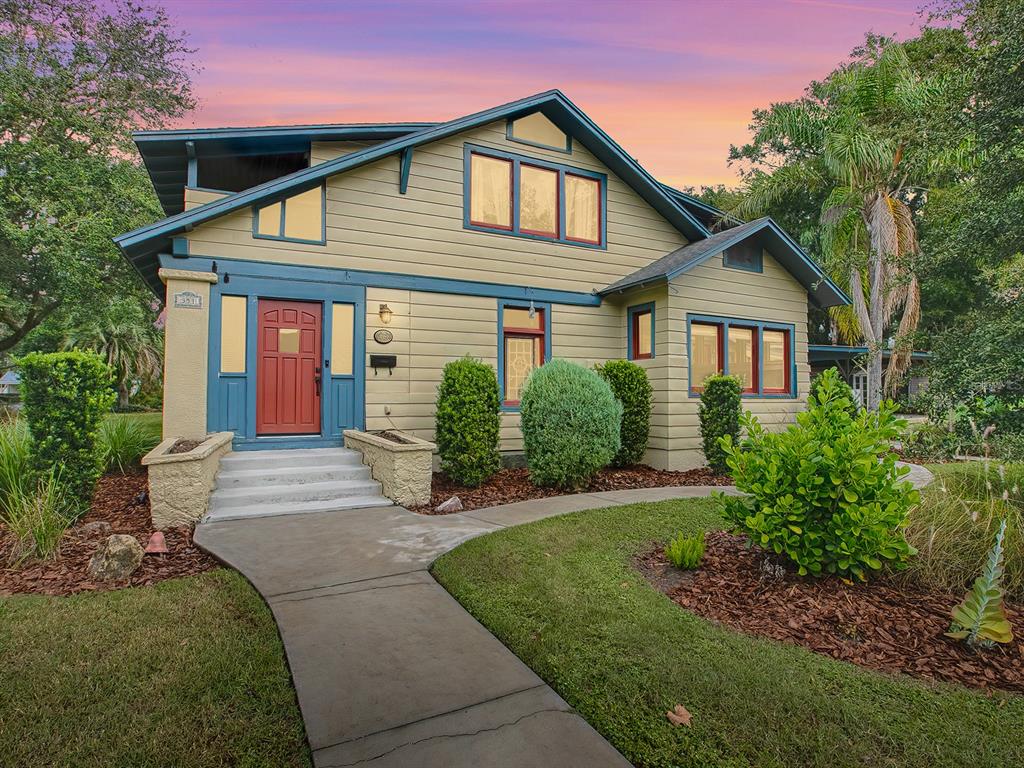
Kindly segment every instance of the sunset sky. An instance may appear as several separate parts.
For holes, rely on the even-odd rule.
[[[282,0],[164,0],[174,22],[187,31],[201,69],[195,81],[201,106],[181,124],[198,127],[307,123],[445,120],[552,88],[559,88],[657,177],[677,186],[736,182],[735,171],[726,165],[729,144],[745,142],[752,109],[798,96],[809,80],[825,76],[870,31],[908,38],[921,24],[917,11],[923,0],[697,0],[612,2],[597,0],[526,2],[419,0],[364,2],[305,2]]]

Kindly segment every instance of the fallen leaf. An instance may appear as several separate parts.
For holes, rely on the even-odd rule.
[[[674,709],[666,713],[668,719],[674,726],[684,725],[690,727],[691,715],[683,705],[677,704]]]

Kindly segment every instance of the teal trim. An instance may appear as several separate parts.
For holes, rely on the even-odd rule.
[[[259,221],[261,210],[274,204],[272,203],[261,208],[254,205],[252,215],[252,236],[256,239],[260,239],[321,245],[326,245],[326,184],[320,184],[321,195],[321,238],[317,240],[289,237],[284,235],[286,228],[287,203],[294,195],[276,202],[281,204],[278,235],[268,235],[259,233]]]
[[[399,192],[404,195],[407,192],[413,154],[413,147],[407,147],[401,151],[400,162],[400,169]]]
[[[519,404],[507,404],[505,396],[504,359],[504,311],[506,307],[521,309],[530,309],[531,302],[498,300],[497,309],[497,351],[497,375],[499,387],[501,410],[507,412],[518,412],[520,408]],[[551,305],[546,303],[532,302],[534,309],[544,311],[544,338],[543,363],[551,359]]]
[[[186,186],[198,186],[198,163],[194,141],[185,141],[185,148],[187,160]]]
[[[547,161],[467,143],[464,147],[464,167],[463,200],[464,208],[463,225],[465,229],[499,235],[525,238],[535,240],[603,250],[607,248],[606,226],[607,220],[607,175]],[[512,231],[472,223],[470,215],[471,193],[471,161],[473,154],[505,160],[512,163],[513,192],[512,197]],[[559,237],[552,237],[520,231],[519,213],[520,199],[520,169],[522,164],[558,172],[558,209]],[[565,174],[596,180],[600,185],[599,208],[599,243],[592,243],[568,238],[565,233],[566,209]]]
[[[365,329],[366,307],[364,286],[292,280],[284,281],[270,275],[254,276],[231,272],[227,259],[218,263],[222,280],[211,286],[207,400],[207,426],[210,431],[232,431],[236,433],[236,447],[247,449],[258,447],[316,447],[340,443],[344,428],[363,429],[365,424]],[[322,311],[321,334],[322,349],[321,430],[320,435],[307,435],[290,438],[295,444],[284,445],[284,437],[256,435],[258,303],[262,297],[319,303]],[[220,374],[221,300],[222,295],[244,296],[247,300],[246,327],[246,370],[244,374]],[[333,374],[331,366],[333,303],[349,303],[355,305],[352,374]]]
[[[214,260],[219,272],[234,281],[237,277],[264,277],[283,282],[297,281],[343,285],[355,285],[450,294],[489,297],[511,300],[541,302],[582,306],[600,306],[601,298],[596,294],[521,286],[393,273],[301,266],[272,262],[264,262],[191,256],[187,261],[173,260],[167,255],[161,255],[161,265],[178,269],[190,269],[194,271],[213,271]]]
[[[755,258],[753,263],[747,264],[732,258],[735,254],[731,253],[731,249],[726,249],[723,253],[723,267],[756,273],[763,273],[763,251],[758,251],[754,254]]]
[[[868,346],[822,345],[808,344],[809,358],[816,361],[835,359],[843,359],[868,354]],[[931,353],[927,351],[914,351],[910,354],[912,359],[923,360],[931,357]],[[891,350],[885,349],[882,354],[886,356],[891,354]]]
[[[639,358],[642,359],[652,359],[656,356],[655,331],[655,302],[649,302],[644,304],[630,306],[627,311],[627,359],[632,360],[636,359],[634,356],[634,316],[639,313],[650,312],[650,327],[651,349],[649,358]]]
[[[564,146],[555,146],[541,143],[521,138],[515,136],[513,130],[513,124],[516,120],[511,118],[507,121],[506,128],[506,138],[510,141],[534,147],[570,154],[572,153],[572,136],[564,133],[566,141]],[[528,115],[522,115],[519,119]]]
[[[189,242],[187,238],[181,237],[172,238],[172,255],[176,257],[187,257],[189,254]]]
[[[700,398],[700,393],[694,391],[692,382],[691,327],[694,322],[720,325],[722,329],[722,340],[721,344],[723,369],[725,375],[729,375],[728,332],[730,325],[757,329],[758,356],[758,393],[743,393],[740,397],[748,399],[795,399],[798,393],[797,380],[797,368],[795,356],[795,325],[792,324],[688,313],[686,327],[687,381],[689,398]],[[762,331],[766,329],[787,331],[788,347],[787,352],[790,363],[790,391],[785,393],[763,393],[763,338]]]

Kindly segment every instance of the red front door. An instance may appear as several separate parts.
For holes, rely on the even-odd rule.
[[[318,303],[260,299],[258,313],[257,434],[319,434],[321,430],[320,399],[322,306]]]

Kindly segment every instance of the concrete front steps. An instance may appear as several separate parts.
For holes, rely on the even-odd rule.
[[[392,505],[391,501],[382,495],[380,483],[372,479],[369,468],[362,464],[362,456],[358,451],[342,448],[248,451],[230,453],[222,458],[205,520],[211,522],[244,518],[272,516]]]

